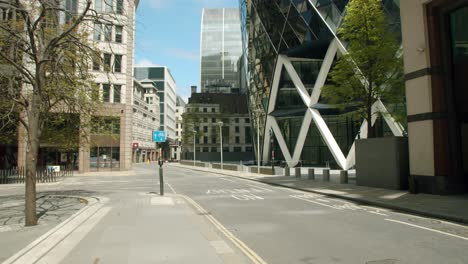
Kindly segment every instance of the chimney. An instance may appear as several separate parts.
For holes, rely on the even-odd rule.
[[[191,85],[191,94],[193,94],[197,92],[197,86],[193,85],[192,87]]]

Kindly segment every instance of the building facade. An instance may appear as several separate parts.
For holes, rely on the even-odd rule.
[[[155,142],[153,142],[152,135],[153,131],[160,129],[160,105],[158,93],[155,83],[147,83],[143,84],[135,80],[134,79],[133,94],[133,109],[132,132],[132,143],[133,151],[132,160],[134,163],[155,161],[158,154]]]
[[[430,0],[424,1],[408,0],[401,2],[401,15],[405,64],[406,95],[407,101],[410,171],[411,179],[415,186],[416,191],[421,192],[441,194],[454,193],[468,193],[468,90],[465,86],[468,82],[468,33],[467,29],[468,21],[468,0]]]
[[[171,156],[173,160],[180,160],[181,158],[182,148],[183,126],[183,115],[185,112],[186,103],[181,96],[177,95],[176,108],[176,136],[174,144],[170,147],[172,148]]]
[[[103,102],[102,108],[92,118],[87,138],[79,137],[79,147],[72,149],[63,150],[63,146],[59,146],[53,142],[41,143],[37,162],[38,166],[53,165],[66,165],[83,172],[102,170],[126,170],[131,169],[132,163],[131,131],[132,119],[132,93],[133,81],[132,77],[133,67],[134,31],[135,12],[138,6],[138,0],[96,0],[91,7],[102,19],[110,22],[108,24],[100,23],[84,22],[81,27],[89,30],[89,40],[101,51],[100,58],[90,64],[90,70],[94,76],[94,81],[99,87],[97,98]],[[62,1],[67,14],[59,14],[58,23],[65,23],[71,19],[71,15],[82,12],[87,1],[73,0]],[[24,137],[24,128],[19,126],[17,163],[19,167],[25,166],[27,146]],[[69,114],[74,116],[75,124],[81,124],[80,116]],[[64,114],[58,110],[54,110],[57,115]],[[79,125],[74,132],[79,133]]]
[[[160,67],[135,67],[134,72],[135,79],[137,79],[141,84],[152,83],[156,84],[158,91],[160,111],[160,125],[159,130],[166,131],[167,145],[161,144],[163,151],[163,159],[170,159],[171,155],[169,145],[176,140],[176,102],[177,98],[176,93],[176,83],[169,70],[167,67],[162,66]]]
[[[201,93],[209,92],[220,93],[240,92],[244,87],[241,86],[238,66],[238,62],[242,54],[242,41],[241,37],[239,9],[235,8],[217,8],[209,9],[205,8],[202,12],[201,32],[200,41]]]
[[[221,128],[222,130],[222,143],[223,161],[228,162],[253,161],[253,154],[251,124],[247,108],[247,103],[246,96],[242,94],[208,93],[193,93],[189,99],[186,108],[186,112],[183,116],[183,147],[184,153],[183,158],[188,160],[193,159],[193,152],[195,147],[196,160],[209,161],[220,161],[221,145]]]
[[[321,89],[329,81],[329,73],[338,56],[346,52],[346,46],[336,34],[346,10],[347,0],[334,1],[330,0],[321,1],[297,0],[276,1],[240,0],[243,46],[244,52],[245,74],[248,84],[248,99],[252,117],[259,118],[260,142],[260,155],[264,163],[268,163],[272,158],[272,153],[275,153],[275,159],[284,160],[290,168],[299,164],[311,166],[327,166],[345,169],[350,169],[355,165],[354,150],[354,142],[357,137],[367,138],[367,130],[365,121],[351,118],[343,112],[328,104],[321,96]],[[405,133],[403,127],[390,116],[385,114],[383,118],[371,120],[381,135],[401,135]],[[383,0],[384,10],[389,19],[391,30],[400,35],[399,1]],[[373,107],[375,112],[387,113],[386,107],[379,100]]]

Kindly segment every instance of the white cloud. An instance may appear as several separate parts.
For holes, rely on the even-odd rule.
[[[137,67],[151,67],[162,66],[152,62],[151,60],[147,59],[141,59],[137,61],[134,66]]]
[[[179,49],[173,48],[169,49],[165,52],[177,58],[192,60],[198,60],[199,58],[199,52],[196,52]]]

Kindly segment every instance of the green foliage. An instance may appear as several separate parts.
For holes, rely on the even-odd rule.
[[[372,105],[379,99],[389,105],[395,105],[404,104],[404,90],[403,65],[400,47],[396,42],[396,38],[389,29],[387,20],[383,11],[381,0],[351,0],[348,6],[347,14],[344,18],[343,25],[338,32],[341,39],[348,43],[347,49],[348,53],[341,56],[330,73],[330,85],[323,87],[322,94],[328,102],[342,108],[350,107],[354,110],[351,114],[370,121],[372,117],[371,111]],[[372,127],[368,121],[369,138],[374,136]],[[391,113],[402,119],[404,115],[402,111]],[[404,107],[391,107],[395,109],[404,109]]]

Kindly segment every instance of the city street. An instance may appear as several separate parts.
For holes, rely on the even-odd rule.
[[[70,232],[48,251],[44,253],[39,263],[468,263],[468,227],[460,225],[398,213],[383,209],[357,205],[347,201],[217,174],[197,171],[165,163],[164,168],[166,196],[158,196],[159,190],[157,168],[155,164],[134,165],[134,175],[110,176],[73,176],[57,184],[39,187],[39,192],[56,191],[63,193],[80,190],[100,199],[102,203],[76,227],[62,227],[62,233]],[[23,190],[21,185],[2,190],[2,196],[17,194]],[[37,252],[29,255],[42,255]]]

